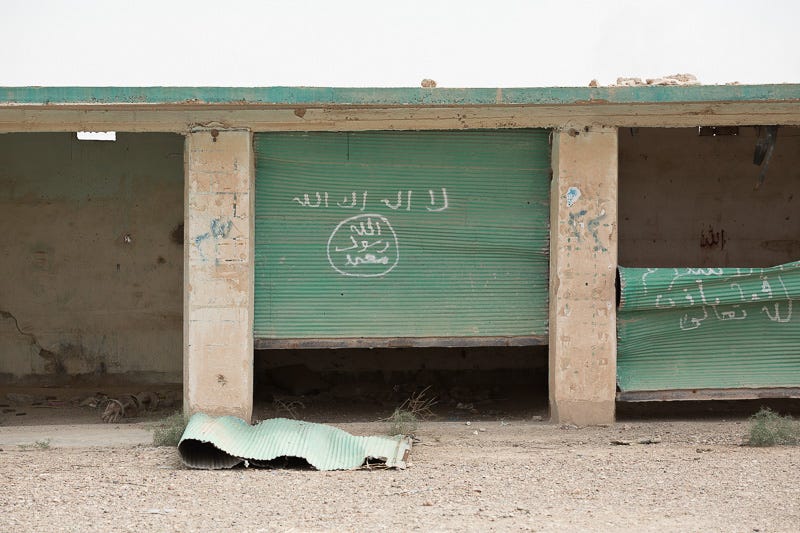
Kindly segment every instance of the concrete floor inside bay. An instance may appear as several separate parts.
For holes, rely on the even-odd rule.
[[[540,374],[532,371],[530,384],[518,383],[469,381],[470,373],[441,373],[438,381],[385,380],[374,372],[355,375],[316,374],[306,369],[283,367],[281,381],[291,372],[303,377],[294,381],[282,381],[282,387],[272,382],[260,383],[256,390],[253,422],[275,417],[294,418],[335,425],[357,423],[375,424],[388,417],[412,395],[424,392],[424,399],[435,401],[428,416],[421,417],[421,424],[471,421],[489,423],[534,422],[549,423],[547,391]],[[99,409],[79,403],[100,391],[112,397],[148,390],[156,391],[162,396],[180,397],[180,383],[147,387],[140,385],[49,387],[0,386],[0,435],[7,441],[11,433],[26,442],[37,436],[44,438],[42,431],[62,435],[62,429],[73,436],[68,438],[87,446],[108,442],[106,437],[95,438],[106,430],[123,429],[151,431],[159,421],[181,409],[179,404],[160,406],[156,411],[146,411],[115,424],[104,424]],[[797,417],[800,413],[800,399],[725,401],[616,402],[617,423],[695,420],[745,420],[763,407]],[[495,371],[490,374],[497,377],[509,376],[507,371]],[[87,430],[82,438],[76,424]],[[394,373],[390,378],[401,378],[408,375]],[[139,439],[150,440],[137,433]]]

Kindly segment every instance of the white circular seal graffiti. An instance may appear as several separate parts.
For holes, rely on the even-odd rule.
[[[397,235],[386,217],[376,214],[363,214],[345,219],[337,225],[328,240],[327,247],[327,257],[331,266],[342,275],[357,277],[379,277],[387,274],[394,269],[399,260],[399,249]]]

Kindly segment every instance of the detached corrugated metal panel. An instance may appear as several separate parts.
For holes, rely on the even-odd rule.
[[[411,448],[410,438],[400,436],[391,437],[377,436],[365,437],[352,435],[342,430],[331,426],[289,419],[270,419],[253,426],[238,418],[229,416],[214,418],[198,412],[190,419],[178,446],[183,463],[192,468],[215,469],[230,468],[246,461],[250,462],[269,461],[281,457],[301,457],[318,470],[343,470],[359,468],[368,459],[384,460],[387,467],[405,468],[406,460]]]
[[[538,336],[547,335],[550,159],[547,130],[517,130],[507,131],[306,133],[265,133],[256,135],[256,230],[255,335],[256,339]]]
[[[800,387],[800,261],[771,268],[620,268],[621,298],[618,313],[618,386],[623,391]]]

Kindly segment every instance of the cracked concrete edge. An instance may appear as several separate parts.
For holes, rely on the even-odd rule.
[[[152,423],[137,423],[135,424],[111,424],[107,425],[93,424],[21,426],[7,427],[0,426],[0,447],[5,451],[24,448],[47,450],[35,447],[36,442],[48,442],[50,447],[80,448],[89,447],[129,447],[152,444]]]

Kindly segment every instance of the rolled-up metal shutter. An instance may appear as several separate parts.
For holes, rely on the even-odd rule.
[[[503,131],[262,133],[255,135],[256,167],[256,261],[254,334],[257,347],[374,346],[535,344],[546,342],[548,311],[549,201],[550,152],[546,130]]]
[[[618,312],[618,381],[621,399],[683,399],[771,397],[796,396],[800,393],[800,261],[770,268],[620,268],[621,297]]]

